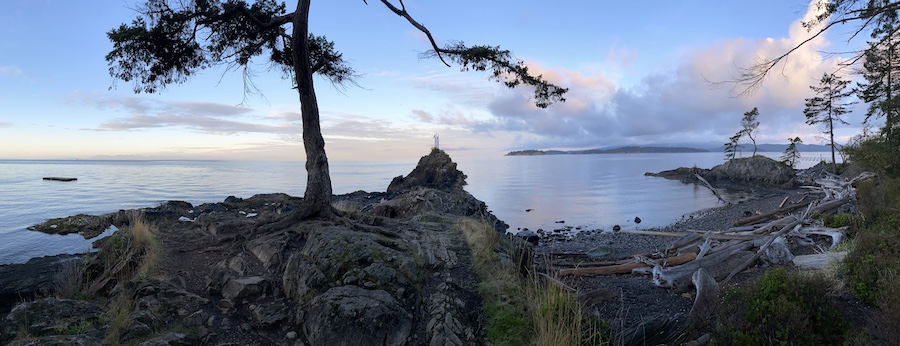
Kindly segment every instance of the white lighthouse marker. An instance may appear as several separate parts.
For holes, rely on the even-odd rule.
[[[433,148],[436,149],[440,149],[439,146],[439,136],[436,132],[433,137],[434,139],[434,144]]]

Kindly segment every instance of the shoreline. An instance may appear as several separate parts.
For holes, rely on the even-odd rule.
[[[652,320],[669,319],[679,315],[686,315],[691,309],[694,297],[692,292],[681,294],[672,289],[655,286],[648,275],[619,274],[615,275],[592,275],[563,277],[559,280],[579,292],[590,292],[601,297],[588,308],[588,313],[604,320],[617,321],[622,327],[633,326]],[[535,250],[536,258],[546,260],[561,254],[585,254],[593,250],[602,249],[609,252],[602,260],[615,260],[626,259],[639,254],[662,253],[680,237],[604,231],[600,232],[580,232],[567,239],[551,238],[541,240]],[[784,189],[763,189],[751,192],[749,198],[733,203],[706,209],[693,213],[683,219],[666,226],[646,229],[653,232],[687,234],[689,230],[699,231],[722,230],[732,226],[733,222],[751,215],[777,210],[786,195],[791,203],[803,198],[820,198],[805,190],[796,188]],[[764,271],[762,267],[754,266],[737,275],[734,284],[742,285],[752,281]]]

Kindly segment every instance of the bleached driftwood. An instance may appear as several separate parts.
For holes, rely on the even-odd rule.
[[[829,252],[817,254],[795,256],[793,260],[793,264],[798,267],[805,269],[822,269],[832,262],[844,260],[848,252],[843,251],[841,252]]]
[[[712,187],[712,186],[708,181],[698,174],[695,173],[694,176],[699,180],[704,183],[707,188],[722,202],[726,204],[730,203],[723,198],[721,196],[716,189]]]
[[[624,274],[631,273],[632,270],[636,268],[649,266],[648,264],[636,259],[631,262],[625,264],[597,267],[562,269],[558,271],[560,276],[579,275],[601,275]],[[698,256],[695,252],[683,255],[665,258],[658,260],[654,260],[656,265],[677,265],[692,261]]]
[[[811,202],[805,202],[778,209],[774,211],[745,218],[734,222],[734,226],[740,226],[753,223],[767,219],[772,217],[776,215],[787,213],[799,208],[804,207]]]

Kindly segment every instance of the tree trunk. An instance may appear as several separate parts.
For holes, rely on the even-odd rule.
[[[301,218],[313,217],[331,209],[332,189],[324,141],[321,132],[319,111],[313,83],[313,72],[309,62],[308,25],[310,0],[300,0],[293,21],[293,29],[291,45],[294,72],[301,105],[302,121],[302,133],[306,156],[307,183],[302,206],[297,216]]]

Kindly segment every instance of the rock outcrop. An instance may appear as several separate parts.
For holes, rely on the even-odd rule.
[[[465,180],[467,176],[457,169],[457,165],[450,158],[445,152],[439,149],[433,149],[430,154],[421,158],[413,171],[405,177],[401,176],[395,177],[387,188],[388,193],[415,189],[416,188],[431,188],[443,191],[459,191],[466,184]]]
[[[708,172],[703,177],[710,181],[723,182],[728,182],[740,184],[748,184],[762,186],[781,187],[791,184],[795,174],[794,170],[785,164],[764,156],[758,155],[752,157],[735,159],[714,167]]]
[[[126,224],[112,238],[98,242],[99,252],[86,258],[86,292],[96,295],[84,301],[107,315],[111,306],[98,306],[96,302],[126,301],[128,310],[117,327],[89,324],[54,337],[83,336],[89,345],[103,339],[124,343],[164,345],[220,343],[282,345],[473,345],[485,343],[477,276],[473,271],[470,251],[456,223],[466,216],[503,225],[487,211],[486,206],[462,189],[466,178],[444,152],[435,149],[405,179],[396,179],[388,193],[359,192],[334,198],[342,217],[302,221],[279,230],[271,227],[300,207],[301,199],[281,194],[257,195],[247,199],[230,197],[223,202],[195,206],[178,201],[143,210],[144,218],[153,228],[163,250],[156,274],[140,274],[145,253],[119,233],[130,232]],[[10,333],[23,324],[18,317],[8,317],[2,325],[4,342],[27,342],[46,335]],[[34,319],[54,318],[26,303],[16,306],[17,314]]]
[[[33,298],[41,294],[46,294],[55,290],[57,285],[58,276],[68,269],[73,271],[80,270],[81,264],[81,255],[57,255],[30,259],[27,263],[19,264],[0,265],[0,313],[6,314],[15,303]]]
[[[734,159],[709,169],[682,167],[656,173],[649,172],[644,175],[682,181],[684,183],[695,183],[699,182],[695,175],[701,176],[716,187],[732,187],[736,188],[747,187],[772,187],[783,188],[792,186],[796,172],[786,164],[761,155],[751,157]]]

